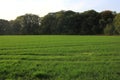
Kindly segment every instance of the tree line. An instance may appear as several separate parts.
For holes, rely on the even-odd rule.
[[[35,35],[44,34],[49,35],[47,34],[55,35],[53,34],[77,35],[111,35],[119,35],[120,33],[120,13],[117,13],[113,11],[107,10],[100,12],[98,12],[94,10],[89,10],[81,13],[72,11],[70,10],[66,11],[62,10],[62,11],[51,13],[49,13],[43,17],[39,17],[38,15],[32,14],[27,14],[19,16],[14,20],[8,21],[9,20],[0,19],[0,34],[3,35]]]

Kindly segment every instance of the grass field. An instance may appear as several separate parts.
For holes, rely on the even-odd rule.
[[[45,35],[47,36],[40,35],[42,36],[0,36],[0,80],[120,80],[120,36],[65,36],[56,36],[58,35],[50,36]]]

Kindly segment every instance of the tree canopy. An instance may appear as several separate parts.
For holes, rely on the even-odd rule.
[[[11,35],[18,34],[28,35],[45,34],[68,34],[85,35],[101,35],[105,34],[107,35],[120,34],[120,13],[117,13],[113,11],[107,10],[100,12],[98,12],[94,10],[89,10],[81,13],[72,11],[70,10],[66,11],[62,10],[62,11],[55,12],[53,13],[49,13],[43,17],[39,17],[38,15],[32,14],[27,14],[19,16],[14,20],[9,21],[1,19],[0,20],[0,33],[1,35],[8,34],[13,34]]]
[[[114,19],[114,23],[115,29],[118,34],[120,34],[120,12],[119,15],[118,13]]]

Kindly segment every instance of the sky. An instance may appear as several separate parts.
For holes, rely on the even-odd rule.
[[[120,12],[120,0],[0,0],[0,19],[12,20],[16,19],[17,16],[23,15],[27,13],[35,14],[40,16],[41,17],[42,17],[47,14],[51,12],[55,12],[63,10],[72,10],[76,12],[82,12],[93,9],[99,12],[106,10],[110,10],[118,12]]]

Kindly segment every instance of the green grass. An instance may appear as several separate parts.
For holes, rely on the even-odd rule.
[[[64,35],[60,36],[55,35],[53,36],[46,36],[43,35],[39,36],[0,36],[0,80],[120,80],[120,36],[72,36],[68,36]]]

